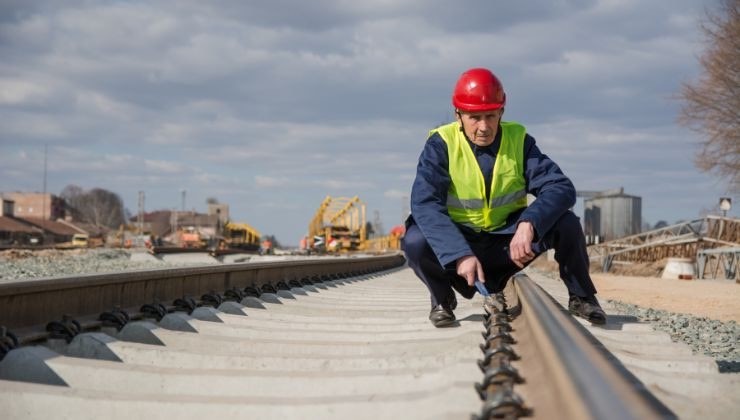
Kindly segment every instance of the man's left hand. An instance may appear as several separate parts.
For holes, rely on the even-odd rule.
[[[534,238],[534,228],[531,223],[527,221],[523,221],[518,224],[517,229],[510,243],[510,257],[515,264],[520,268],[522,268],[529,262],[535,258],[535,254],[532,252],[531,245]]]

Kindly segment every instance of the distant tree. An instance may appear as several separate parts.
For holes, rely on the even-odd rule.
[[[666,221],[662,220],[660,220],[654,225],[653,229],[660,229],[668,226],[668,224]]]
[[[116,228],[125,223],[125,217],[123,203],[120,197],[116,194],[110,191],[100,188],[94,188],[88,191],[83,190],[81,187],[74,185],[69,185],[62,190],[60,195],[65,201],[74,219],[99,227]]]
[[[219,204],[219,200],[214,197],[209,197],[206,199],[206,203],[210,205],[211,204]]]
[[[708,49],[699,59],[704,72],[696,82],[684,84],[679,96],[684,102],[678,121],[703,135],[703,141],[695,159],[697,167],[706,172],[714,173],[719,176],[728,179],[730,189],[734,192],[740,191],[740,0],[721,0],[719,10],[714,13],[707,11],[707,21],[702,25]]]
[[[74,220],[82,220],[81,214],[78,209],[82,197],[85,193],[84,189],[76,185],[68,185],[60,192],[60,197],[64,199],[66,204],[66,210],[72,218]]]

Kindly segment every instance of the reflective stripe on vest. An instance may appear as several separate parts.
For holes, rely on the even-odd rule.
[[[522,125],[514,122],[501,122],[501,143],[494,166],[489,203],[485,198],[485,181],[475,156],[457,121],[431,131],[430,135],[438,132],[447,145],[451,183],[448,191],[447,208],[450,216],[455,222],[469,227],[477,231],[491,231],[503,226],[509,214],[526,206],[526,184],[523,173],[524,169],[523,147],[526,130]]]

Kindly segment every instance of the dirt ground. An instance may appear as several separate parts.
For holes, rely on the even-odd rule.
[[[645,307],[706,317],[722,321],[733,320],[740,323],[740,285],[732,280],[683,280],[661,279],[655,264],[641,268],[633,267],[630,274],[622,272],[616,273],[591,272],[591,275],[597,289],[599,300],[610,299]],[[553,262],[541,261],[537,260],[534,264],[537,269],[556,271],[558,266]]]

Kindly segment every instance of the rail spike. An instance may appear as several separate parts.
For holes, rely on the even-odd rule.
[[[4,358],[7,353],[14,349],[18,347],[19,343],[17,336],[10,331],[4,326],[0,326],[0,361]]]
[[[505,332],[512,332],[513,328],[508,321],[495,321],[486,328],[486,335],[491,335],[496,333]]]
[[[532,410],[525,406],[523,399],[509,387],[505,387],[489,396],[483,406],[481,415],[478,419],[515,419],[521,417],[532,416]]]
[[[144,305],[140,308],[140,312],[142,313],[145,318],[153,318],[157,321],[161,321],[164,316],[167,315],[168,311],[166,307],[160,303],[155,301],[154,303]]]
[[[82,330],[81,324],[70,316],[65,314],[60,321],[51,321],[46,325],[46,329],[50,334],[50,338],[57,339],[64,339],[69,344],[75,336],[79,334]]]
[[[517,344],[516,340],[507,332],[499,332],[498,334],[492,335],[487,336],[485,344],[481,344],[480,347],[481,351],[485,353],[488,349],[492,348],[501,344]]]
[[[205,306],[210,306],[216,308],[223,303],[224,299],[221,295],[214,291],[210,291],[210,292],[202,295],[201,298],[202,304]]]
[[[261,292],[254,286],[247,286],[243,290],[246,296],[257,297],[261,296]]]
[[[512,347],[506,344],[501,343],[498,347],[486,350],[484,354],[484,358],[477,361],[478,365],[484,373],[488,367],[491,363],[494,358],[503,359],[508,359],[508,361],[515,361],[520,359],[520,356],[516,353]]]
[[[174,300],[173,304],[176,311],[185,312],[191,314],[198,306],[196,302],[192,297],[188,296],[182,296],[184,297]]]
[[[267,283],[267,284],[262,285],[261,290],[262,288],[262,293],[277,293],[277,289],[271,284]]]
[[[502,313],[508,313],[508,306],[505,299],[503,293],[496,293],[498,294],[484,298],[484,309],[487,313],[491,314]]]
[[[113,310],[101,313],[98,318],[102,323],[103,327],[115,327],[119,331],[129,322],[131,318],[127,312],[122,310],[120,307],[115,307]]]
[[[499,312],[492,315],[490,315],[486,318],[484,322],[484,326],[489,327],[492,323],[499,322],[508,322],[512,321],[512,317],[507,313],[501,312]]]
[[[229,301],[240,302],[243,298],[247,296],[246,292],[236,287],[233,287],[224,291],[224,300]]]

